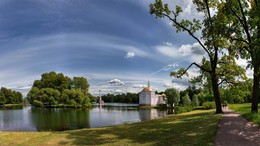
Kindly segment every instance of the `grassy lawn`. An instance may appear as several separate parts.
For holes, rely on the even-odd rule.
[[[151,145],[156,146],[181,145],[185,145],[189,146],[194,145],[201,145],[205,146],[210,145],[214,145],[214,141],[216,133],[218,122],[221,116],[222,115],[214,114],[215,110],[198,110],[190,112],[166,117],[144,122],[108,127],[88,129],[75,130],[62,132],[0,132],[0,145],[7,145],[5,146],[14,145],[45,145],[43,146],[50,145]]]
[[[260,126],[260,113],[253,113],[252,115],[251,110],[251,103],[246,103],[242,104],[230,104],[229,107],[231,109],[240,113],[241,113],[241,115],[249,121],[250,121],[259,126]]]

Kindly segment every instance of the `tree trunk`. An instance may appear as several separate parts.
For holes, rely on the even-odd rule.
[[[251,110],[252,113],[258,113],[258,98],[259,92],[258,94],[259,89],[259,85],[260,77],[257,69],[254,68],[253,83],[252,99],[252,103]]]
[[[215,73],[213,73],[211,77],[212,83],[212,87],[215,101],[216,109],[216,113],[222,113],[221,101],[219,91],[218,85],[218,81]]]

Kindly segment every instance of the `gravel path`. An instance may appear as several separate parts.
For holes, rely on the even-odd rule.
[[[222,118],[219,124],[219,128],[217,132],[215,144],[217,146],[260,146],[260,128],[250,123],[239,114],[227,108],[226,107],[223,111],[224,113]]]

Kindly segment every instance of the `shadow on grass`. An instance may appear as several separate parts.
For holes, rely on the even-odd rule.
[[[133,124],[129,124],[112,127],[108,127],[91,129],[86,129],[74,131],[65,132],[69,135],[65,138],[73,142],[70,144],[77,145],[136,145],[152,145],[156,146],[163,145],[214,145],[214,140],[217,128],[217,126],[220,116],[212,113],[214,112],[208,112],[204,113],[171,116],[164,118],[148,121]],[[60,142],[61,145],[66,143],[64,142]]]

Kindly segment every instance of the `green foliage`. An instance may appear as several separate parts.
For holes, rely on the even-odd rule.
[[[206,94],[202,92],[197,95],[198,97],[199,103],[200,101],[199,105],[201,105],[205,102],[210,101],[214,101],[214,96],[211,94]]]
[[[134,93],[118,94],[116,95],[108,93],[108,94],[102,96],[102,100],[105,102],[109,102],[124,103],[139,103],[139,94]]]
[[[208,109],[212,109],[216,108],[216,106],[214,102],[205,102],[202,104],[203,108],[207,110]]]
[[[192,97],[192,106],[195,107],[199,106],[199,102],[198,97],[195,93]]]
[[[185,92],[190,96],[188,97],[193,97],[193,95],[198,94],[202,92],[202,89],[200,88],[196,88],[196,86],[194,85],[189,85],[191,86],[187,86],[189,87],[185,89],[184,92]],[[183,96],[185,95],[184,93]]]
[[[181,107],[183,106],[178,106],[174,108],[174,113],[177,114],[188,112],[192,111],[193,109],[193,107],[191,106],[187,106]]]
[[[0,105],[7,104],[21,104],[23,101],[23,97],[21,93],[17,91],[13,91],[13,90],[2,87],[0,90]]]
[[[222,99],[222,100],[226,100],[229,103],[239,103],[250,102],[251,100],[251,92],[253,84],[251,79],[247,79],[249,80],[237,82],[236,86],[232,86],[224,88],[221,88],[220,92]]]
[[[77,107],[77,104],[75,100],[71,99],[68,104],[74,107]]]
[[[43,103],[41,101],[35,100],[31,103],[33,106],[40,107],[42,108],[43,107]]]
[[[182,104],[183,106],[187,106],[191,105],[191,101],[188,94],[186,94],[186,95],[182,97]]]
[[[174,88],[169,88],[171,89],[166,89],[165,92],[167,100],[167,104],[170,104],[171,108],[174,103],[175,106],[179,105],[180,99],[180,95],[178,90]]]
[[[184,68],[183,68],[179,69],[179,70],[175,72],[171,72],[171,74],[170,75],[181,79],[183,75],[189,76],[187,75],[189,75],[186,69]]]
[[[61,73],[57,74],[56,72],[48,72],[50,73],[46,73],[42,74],[42,76],[41,80],[35,80],[33,85],[30,91],[28,92],[27,97],[29,102],[33,105],[34,105],[34,100],[39,101],[44,105],[42,106],[54,107],[55,105],[59,105],[63,104],[66,105],[70,105],[73,107],[87,107],[91,105],[89,97],[93,98],[91,94],[89,93],[88,92],[89,85],[87,81],[88,80],[83,77],[74,77],[72,81],[69,77],[65,76]]]
[[[83,77],[74,77],[72,83],[72,87],[75,89],[80,89],[83,91],[81,92],[87,93],[88,92],[89,86],[87,79]]]

